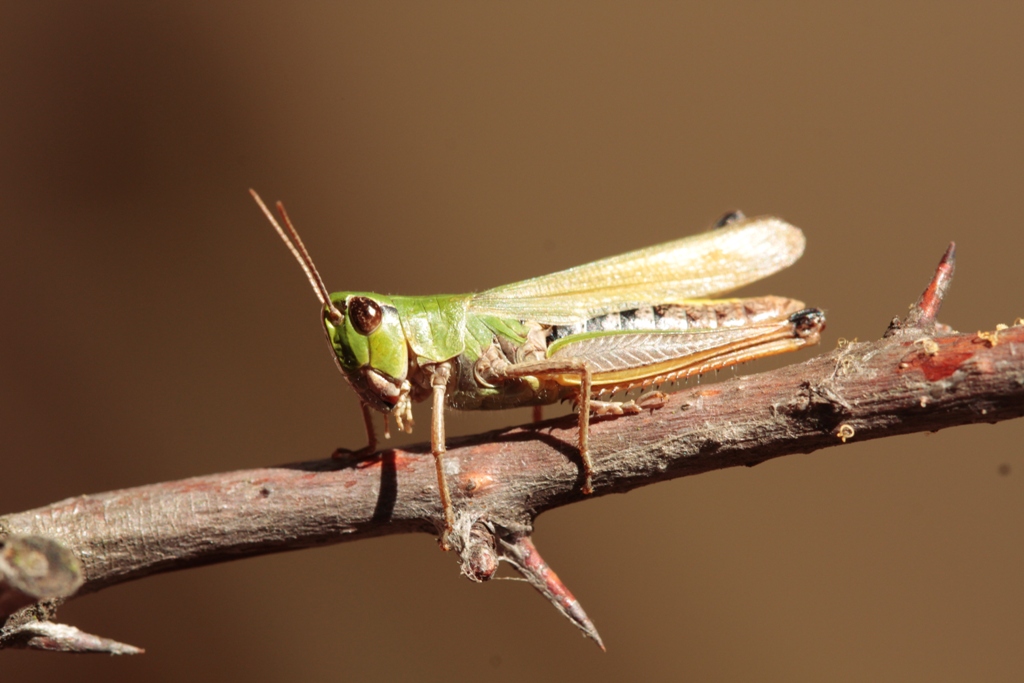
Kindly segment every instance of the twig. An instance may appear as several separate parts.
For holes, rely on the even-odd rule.
[[[933,278],[905,322],[895,321],[881,341],[849,344],[799,365],[676,392],[660,410],[620,419],[595,421],[589,438],[595,466],[594,495],[621,492],[663,480],[739,465],[749,466],[786,454],[805,453],[849,442],[978,422],[996,422],[1024,415],[1024,324],[973,334],[956,334],[934,320],[952,275],[954,256],[951,244]],[[73,498],[34,510],[0,517],[0,538],[13,534],[42,535],[66,544],[80,561],[84,582],[79,594],[152,574],[261,554],[395,533],[436,532],[442,522],[433,461],[427,445],[383,451],[363,460],[326,460],[219,474]],[[539,556],[529,537],[537,514],[584,499],[573,417],[451,440],[447,457],[457,517],[454,548],[459,553],[463,573],[477,581],[489,580],[501,560],[511,563],[561,611],[600,645],[600,638],[579,604]],[[34,615],[24,610],[11,617],[0,634],[0,646],[11,643],[12,628],[23,628]]]

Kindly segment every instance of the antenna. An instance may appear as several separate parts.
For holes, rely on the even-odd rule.
[[[282,228],[256,191],[250,188],[249,192],[284,242],[301,266],[322,305],[326,307],[335,321],[343,320],[343,316],[330,299],[330,294],[323,282],[308,251],[286,213],[283,203],[279,201],[276,206],[287,229]]]

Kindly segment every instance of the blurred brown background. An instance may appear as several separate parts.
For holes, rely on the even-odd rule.
[[[3,446],[0,512],[32,508],[69,496],[206,473],[322,457],[338,446],[363,444],[357,403],[330,361],[306,280],[245,193],[249,186],[286,201],[330,287],[414,294],[483,289],[702,230],[727,209],[779,214],[806,230],[808,252],[794,268],[746,291],[797,296],[829,312],[825,349],[841,338],[873,339],[919,295],[949,239],[960,245],[957,279],[941,319],[961,330],[989,329],[1022,315],[1020,202],[1024,159],[1024,4],[724,4],[699,10],[674,3],[381,4],[4,2],[0,45],[0,175],[5,229],[0,258],[0,426]],[[1,654],[4,680],[221,680],[232,675],[254,680],[624,680],[902,681],[1017,680],[1024,665],[1024,460],[1024,421],[871,442],[680,480],[555,511],[539,519],[536,542],[592,616],[610,648],[604,656],[527,586],[510,581],[473,586],[427,536],[392,537],[169,574],[109,589],[66,605],[61,620],[149,649],[143,657],[117,659],[10,652]],[[451,429],[464,433],[527,420],[523,413],[455,416]]]

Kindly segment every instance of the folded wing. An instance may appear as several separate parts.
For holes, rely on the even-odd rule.
[[[672,303],[724,293],[768,276],[793,264],[804,251],[805,238],[799,229],[775,217],[758,217],[742,220],[725,227],[576,267],[485,291],[473,297],[468,308],[473,313],[554,325],[572,324],[614,311],[635,308],[645,305]]]

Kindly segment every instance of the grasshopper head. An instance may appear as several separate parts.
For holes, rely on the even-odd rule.
[[[343,292],[331,294],[329,301],[323,308],[323,322],[328,341],[345,376],[364,402],[381,412],[391,412],[398,401],[407,376],[409,359],[408,346],[396,308],[387,297],[375,294]]]
[[[329,294],[308,252],[280,202],[276,205],[283,222],[283,228],[254,190],[249,190],[259,207],[301,266],[322,306],[322,319],[329,343],[345,376],[364,402],[378,411],[394,413],[401,429],[404,420],[411,430],[411,411],[409,407],[408,346],[396,308],[389,298],[374,294],[348,292]]]

